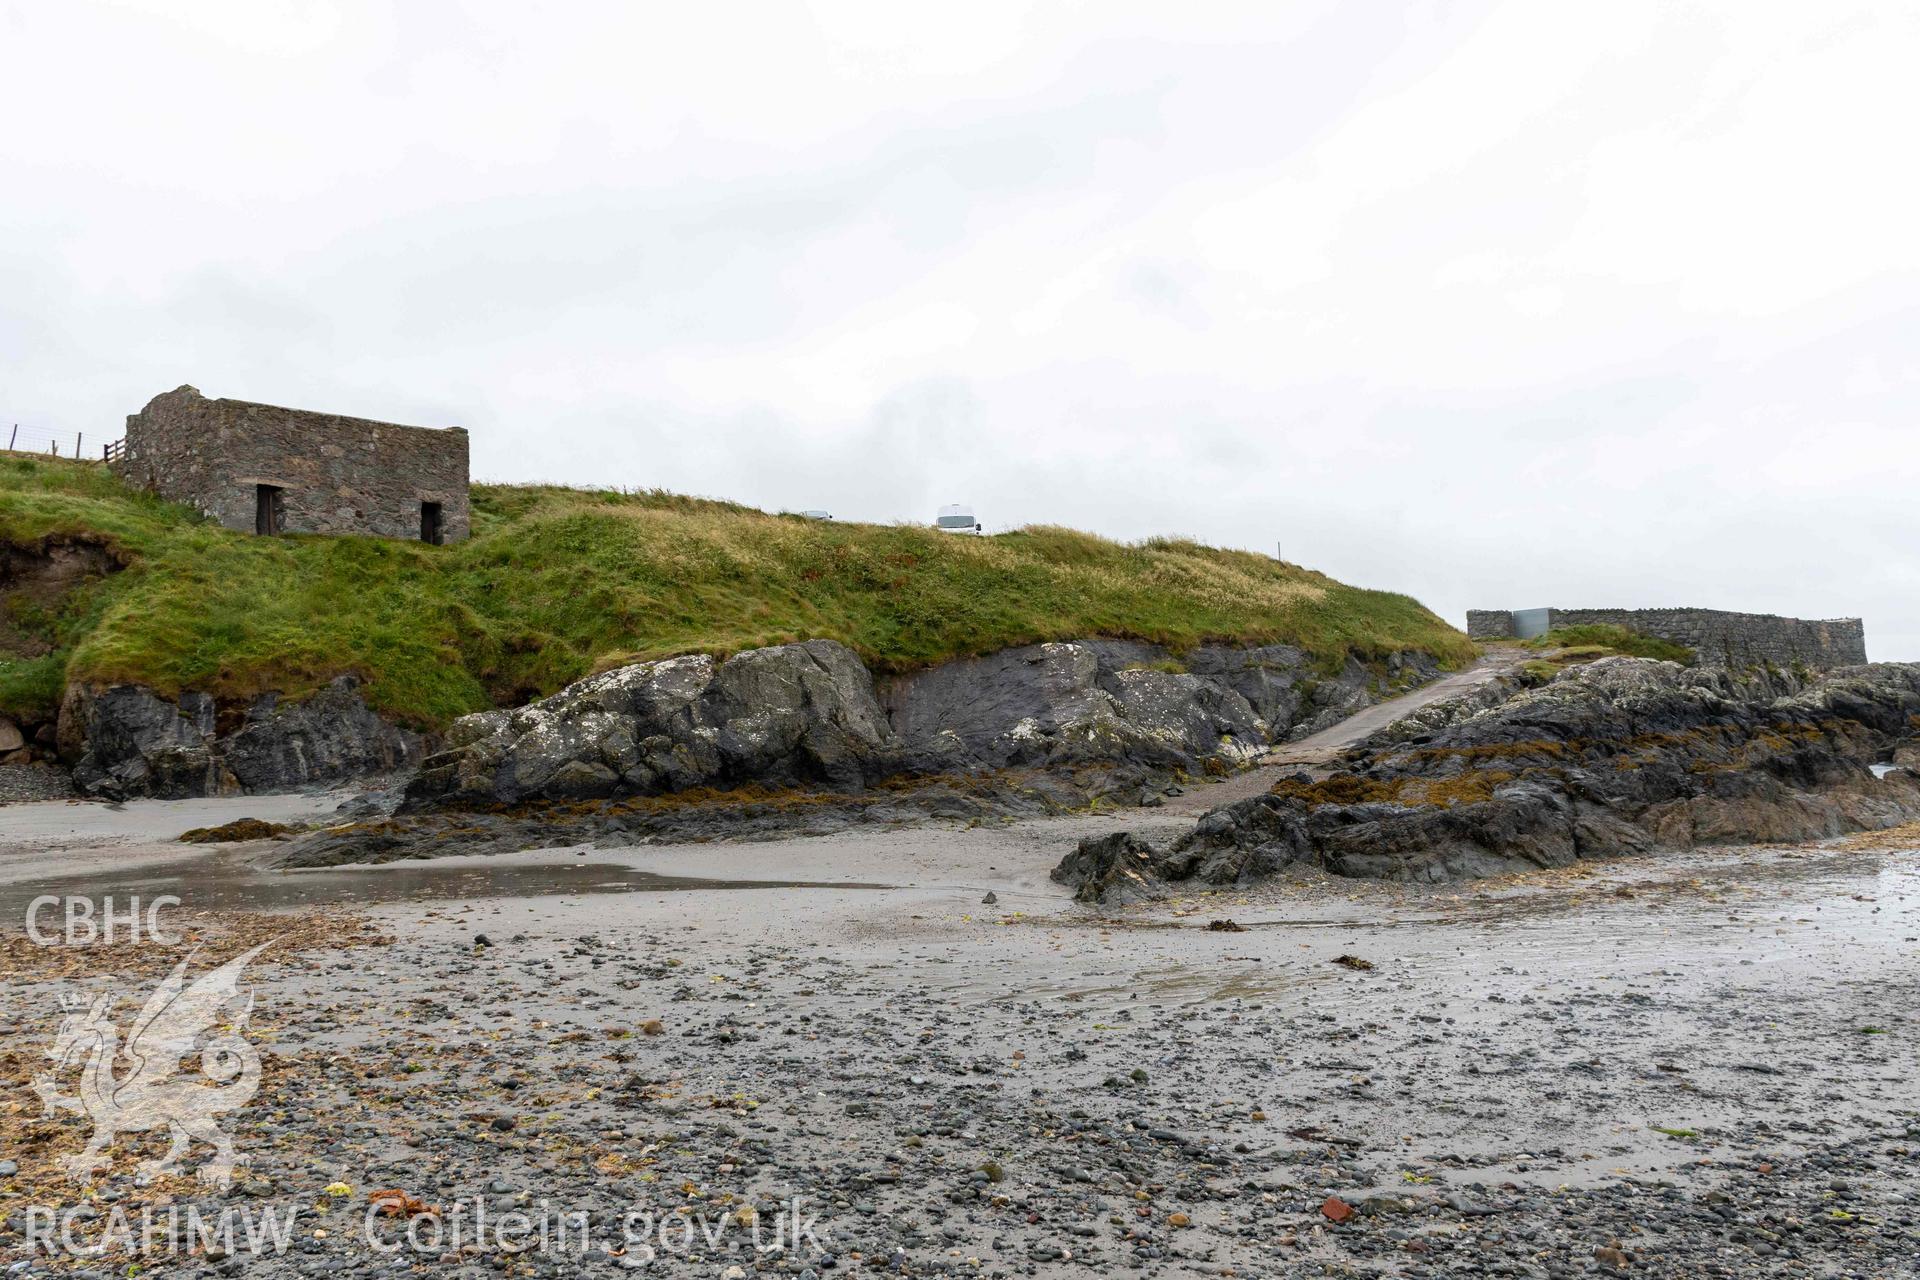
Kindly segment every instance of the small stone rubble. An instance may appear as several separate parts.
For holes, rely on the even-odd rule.
[[[80,1206],[76,1239],[93,1240],[116,1206],[293,1207],[301,1216],[284,1253],[184,1253],[180,1273],[269,1277],[435,1275],[979,1276],[1314,1277],[1899,1277],[1920,1248],[1920,1123],[1914,1112],[1916,975],[1882,947],[1815,982],[1843,942],[1806,921],[1835,873],[1883,892],[1827,924],[1915,918],[1897,862],[1852,853],[1799,880],[1639,886],[1640,898],[1536,899],[1464,914],[1425,898],[1395,907],[1375,885],[1364,923],[1107,932],[1099,926],[914,904],[890,912],[882,946],[867,945],[837,917],[751,936],[710,924],[712,895],[632,896],[610,929],[515,901],[424,906],[393,920],[391,945],[259,963],[251,973],[266,1069],[260,1097],[231,1126],[251,1165],[226,1196],[182,1176],[142,1186],[133,1171],[165,1135],[132,1136],[86,1195],[55,1164],[86,1142],[86,1116],[27,1107],[4,1119],[11,1189],[0,1244],[28,1275],[119,1274],[164,1258],[33,1259],[25,1246],[27,1204]],[[367,1243],[402,1238],[374,1202],[386,1190],[426,1207],[585,1214],[592,1241],[577,1254],[488,1239],[391,1254]],[[21,972],[0,997],[0,1077],[24,1098],[60,1015],[54,984]],[[626,1213],[703,1215],[712,1230],[650,1257],[622,1238]],[[820,1242],[760,1253],[745,1226],[774,1224],[798,1196]],[[1661,947],[1634,952],[1606,944],[1657,910]],[[1550,926],[1567,955],[1527,949],[1530,919]],[[1340,964],[1340,947],[1363,950],[1371,968]]]

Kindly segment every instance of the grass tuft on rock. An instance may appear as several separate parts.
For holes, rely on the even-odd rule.
[[[878,671],[901,671],[1032,642],[1097,635],[1154,642],[1180,653],[1203,641],[1296,644],[1329,665],[1419,648],[1454,666],[1472,660],[1474,645],[1407,595],[1354,588],[1264,556],[1169,539],[1131,545],[1044,525],[986,538],[952,536],[919,526],[823,522],[677,494],[475,485],[472,538],[448,548],[366,537],[290,536],[268,539],[221,529],[186,507],[127,490],[97,462],[0,457],[0,540],[19,547],[78,537],[110,548],[128,567],[79,589],[44,630],[47,653],[0,655],[0,712],[44,717],[69,680],[145,683],[168,695],[194,688],[231,703],[271,689],[299,698],[343,671],[362,676],[370,704],[400,722],[431,729],[473,710],[519,703],[610,665],[693,652],[721,654],[812,637],[841,640]]]
[[[1683,665],[1692,665],[1696,657],[1694,650],[1678,643],[1640,633],[1612,624],[1584,624],[1553,629],[1540,637],[1520,642],[1527,647],[1549,653],[1549,659],[1563,665],[1572,665],[1610,656],[1626,656],[1678,662]]]

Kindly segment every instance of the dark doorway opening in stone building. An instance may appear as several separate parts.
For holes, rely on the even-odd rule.
[[[443,540],[442,515],[442,505],[437,502],[422,502],[421,507],[421,541],[433,545],[441,545]]]
[[[272,537],[282,532],[284,524],[284,511],[283,490],[278,486],[259,484],[256,488],[256,534]]]

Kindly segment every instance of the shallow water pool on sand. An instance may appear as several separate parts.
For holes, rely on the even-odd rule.
[[[884,889],[884,884],[774,880],[733,880],[664,875],[607,863],[393,863],[370,867],[272,871],[225,859],[199,858],[144,868],[138,871],[96,872],[0,885],[0,919],[21,920],[34,899],[45,896],[101,899],[111,894],[122,907],[133,897],[149,903],[165,894],[175,897],[189,910],[236,909],[267,912],[305,906],[354,905],[458,899],[519,898],[542,896],[797,888]]]

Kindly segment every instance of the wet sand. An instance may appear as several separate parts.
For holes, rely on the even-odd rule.
[[[234,1130],[256,1161],[244,1195],[312,1202],[329,1183],[580,1205],[602,1216],[634,1203],[807,1200],[832,1234],[835,1266],[917,1274],[1514,1274],[1910,1274],[1920,1210],[1920,854],[1909,848],[1713,849],[1456,886],[1408,887],[1307,877],[1102,916],[1074,906],[1046,874],[1076,839],[1120,828],[1176,830],[1181,814],[1141,813],[762,842],[537,853],[320,871],[257,871],[250,862],[270,845],[194,851],[165,839],[190,825],[326,813],[331,798],[132,805],[117,815],[66,804],[8,809],[0,898],[15,933],[23,894],[165,890],[212,914],[348,906],[391,936],[391,945],[263,964],[251,973],[270,1071],[252,1122]],[[7,981],[0,1018],[23,1046],[51,1036],[59,984],[23,968]],[[386,1273],[383,1259],[341,1233],[296,1256],[251,1259],[249,1274]],[[655,1261],[662,1274],[822,1270],[819,1256],[757,1255],[723,1246]],[[539,1275],[632,1269],[633,1256],[513,1257]],[[77,1149],[85,1122],[63,1116],[46,1151]],[[1342,1223],[1325,1215],[1329,1195],[1361,1211]],[[452,1260],[491,1275],[500,1256]]]

